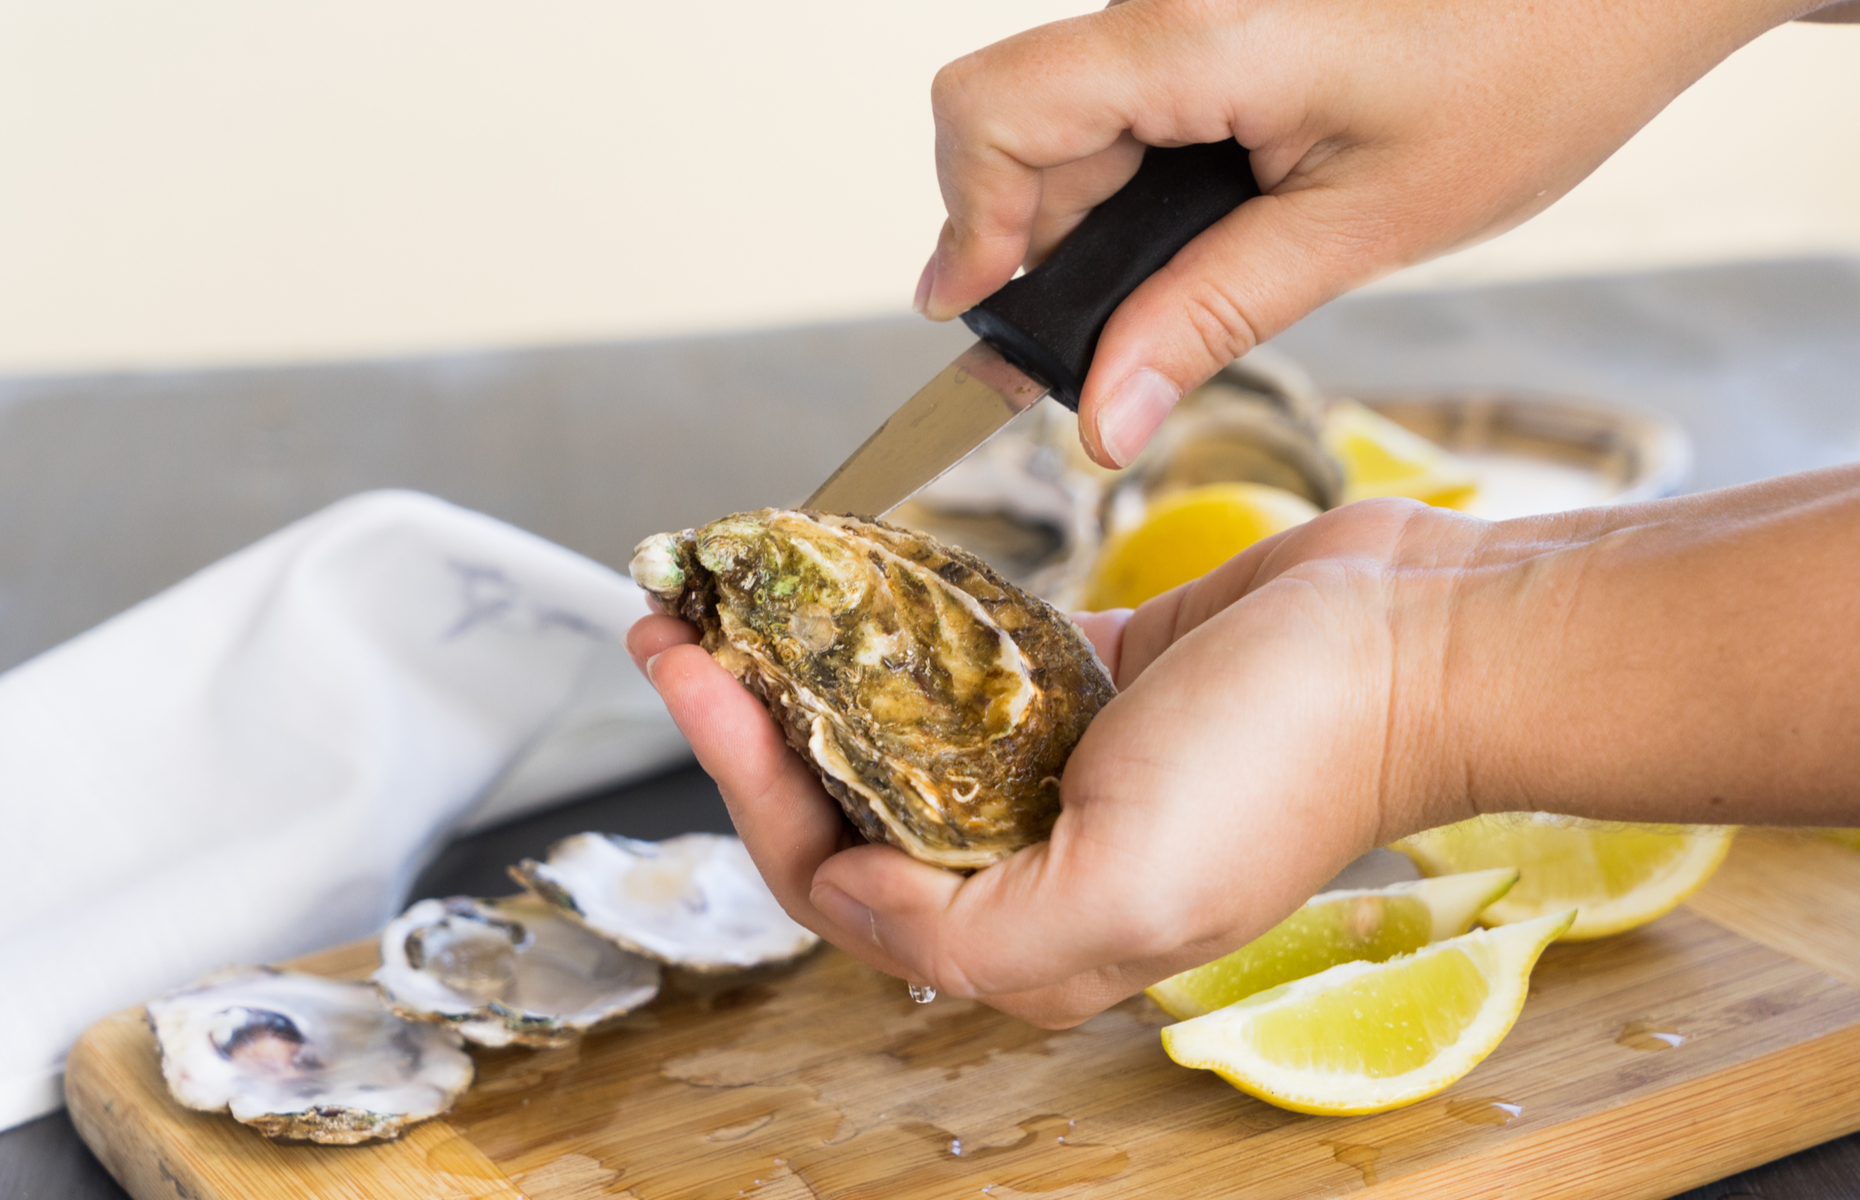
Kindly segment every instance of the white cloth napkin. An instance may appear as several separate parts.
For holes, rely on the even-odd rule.
[[[59,1107],[63,1054],[89,1023],[228,963],[272,960],[369,934],[390,917],[415,873],[449,833],[683,760],[690,751],[619,643],[627,626],[647,610],[639,590],[617,573],[511,526],[416,493],[380,492],[353,497],[278,532],[0,678],[0,1129]]]

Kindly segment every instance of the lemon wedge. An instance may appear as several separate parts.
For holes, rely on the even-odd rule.
[[[1735,829],[1714,827],[1621,825],[1536,814],[1507,814],[1475,818],[1412,836],[1393,846],[1409,856],[1426,875],[1440,875],[1502,864],[1520,868],[1521,882],[1482,914],[1483,924],[1502,925],[1576,907],[1580,914],[1565,935],[1566,941],[1598,938],[1640,926],[1669,911],[1706,881],[1727,854]]]
[[[1315,517],[1320,511],[1307,500],[1283,489],[1255,483],[1229,482],[1203,485],[1169,494],[1152,504],[1137,525],[1113,537],[1096,563],[1084,600],[1085,607],[1095,610],[1133,606],[1209,572],[1252,544]]]
[[[1526,998],[1530,973],[1542,950],[1576,919],[1571,911],[1495,929],[1464,934],[1381,963],[1352,962],[1261,992],[1211,1013],[1161,1030],[1165,1051],[1181,1066],[1212,1070],[1240,1090],[1293,1111],[1330,1115],[1373,1113],[1407,1105],[1443,1091],[1488,1056],[1513,1026]]]
[[[1330,405],[1321,434],[1322,445],[1343,465],[1345,484],[1342,500],[1347,503],[1366,498],[1396,496],[1414,498],[1436,506],[1461,508],[1472,498],[1478,488],[1471,470],[1450,452],[1358,402],[1340,399]]]
[[[1220,1009],[1256,993],[1352,961],[1380,962],[1468,931],[1478,914],[1517,882],[1516,869],[1496,868],[1366,890],[1345,890],[1319,894],[1263,936],[1217,960],[1163,980],[1145,991],[1170,1016],[1186,1020]]]

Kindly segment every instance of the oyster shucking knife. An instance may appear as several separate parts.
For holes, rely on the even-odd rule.
[[[1138,171],[1123,188],[1095,208],[1046,260],[975,305],[961,318],[980,339],[906,402],[809,497],[806,509],[880,517],[932,481],[1049,392],[1074,412],[1102,330],[1117,306],[1194,237],[1259,192],[1244,148],[1232,141],[1147,150]]]

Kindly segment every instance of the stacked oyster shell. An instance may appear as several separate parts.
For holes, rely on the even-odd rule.
[[[509,870],[530,892],[593,933],[648,960],[706,973],[724,973],[789,961],[813,949],[819,938],[790,919],[762,880],[740,838],[691,833],[656,843],[597,833],[583,833],[554,844],[545,862],[525,860]]]
[[[899,509],[900,521],[978,545],[982,558],[907,528],[852,516],[767,509],[648,539],[637,550],[632,574],[663,608],[700,626],[704,647],[757,693],[861,833],[943,868],[978,870],[1048,836],[1059,811],[1059,778],[1071,749],[1115,688],[1081,631],[1039,595],[1070,604],[1105,533],[1163,493],[1215,479],[1248,479],[1282,486],[1327,508],[1339,500],[1340,471],[1316,438],[1323,403],[1298,368],[1259,350],[1193,394],[1130,472],[1116,477],[1081,457],[1073,416],[1048,403]],[[714,973],[791,960],[818,943],[778,907],[737,839],[697,834],[655,843],[584,833],[510,869],[529,896],[422,900],[386,928],[372,985],[250,967],[224,973],[147,1005],[171,1093],[190,1108],[227,1112],[271,1136],[343,1143],[390,1137],[450,1107],[471,1083],[472,1062],[462,1045],[543,1047],[565,1044],[650,1002],[667,966]]]
[[[694,833],[655,843],[589,832],[556,843],[542,863],[527,859],[510,870],[532,893],[494,899],[422,899],[387,926],[381,938],[381,965],[370,982],[345,981],[269,968],[231,968],[146,1005],[170,1092],[186,1107],[229,1114],[271,1137],[341,1144],[397,1137],[409,1126],[445,1112],[466,1091],[474,1073],[463,1045],[539,1047],[562,1046],[646,1004],[658,995],[666,965],[712,973],[790,961],[815,948],[818,938],[786,917],[736,837]]]
[[[489,900],[457,897],[419,901],[385,929],[381,942],[382,964],[373,977],[389,1009],[402,1018],[451,1026],[467,1041],[484,1046],[560,1046],[654,999],[662,985],[659,966],[597,936],[548,905],[528,897]]]

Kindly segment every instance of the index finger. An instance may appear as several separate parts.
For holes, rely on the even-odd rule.
[[[809,899],[813,877],[821,862],[859,840],[843,819],[838,805],[787,743],[778,726],[760,701],[698,646],[679,642],[655,653],[646,663],[648,674],[705,769],[719,787],[740,836],[772,892],[794,920],[882,971],[908,977],[907,969],[887,955],[868,936],[852,937]],[[668,631],[657,625],[635,639],[656,644]]]
[[[1101,157],[1101,161],[1066,181],[1062,208],[1085,208],[1115,191],[1135,171],[1141,149],[1129,134],[1158,145],[1222,140],[1232,133],[1216,111],[1196,112],[1167,100],[1172,78],[1155,52],[1156,23],[1132,5],[1051,23],[1009,38],[950,64],[938,73],[932,92],[939,182],[949,217],[939,243],[925,311],[937,320],[953,317],[1005,284],[1026,259],[1042,211],[1044,171]]]

